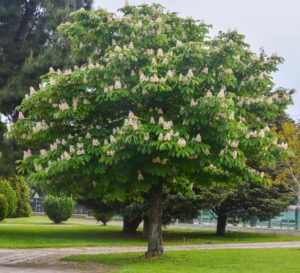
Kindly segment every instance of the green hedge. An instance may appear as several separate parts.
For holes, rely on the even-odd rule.
[[[0,194],[0,221],[4,220],[6,218],[8,211],[8,202],[6,196],[2,194]]]
[[[6,197],[8,205],[8,211],[7,216],[10,217],[14,217],[17,207],[17,197],[15,192],[11,186],[11,185],[8,180],[0,179],[0,194],[2,194]]]
[[[43,204],[44,210],[47,215],[53,222],[57,224],[67,220],[71,217],[73,212],[74,206],[73,200],[72,199],[67,197],[63,197],[47,196],[45,199]]]

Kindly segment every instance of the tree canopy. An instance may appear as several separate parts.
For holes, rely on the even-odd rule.
[[[38,91],[32,87],[19,107],[19,119],[14,126],[14,135],[31,149],[24,151],[24,159],[20,162],[19,171],[29,173],[30,180],[44,180],[51,185],[73,190],[91,184],[96,192],[109,192],[115,196],[137,191],[147,191],[151,194],[149,217],[151,233],[148,252],[149,256],[162,253],[161,230],[161,207],[162,187],[189,187],[193,182],[201,185],[213,182],[264,181],[264,168],[275,167],[277,159],[286,155],[287,143],[277,143],[276,133],[269,129],[268,124],[277,117],[291,101],[289,90],[275,89],[271,75],[283,59],[275,55],[267,56],[263,51],[258,55],[252,52],[249,45],[245,43],[244,36],[235,31],[221,32],[214,38],[207,37],[209,26],[192,18],[180,18],[174,13],[164,13],[162,5],[127,6],[122,9],[123,17],[100,9],[93,11],[81,10],[72,14],[70,22],[61,25],[60,29],[71,43],[73,54],[89,61],[81,66],[62,71],[51,68],[43,78]]]

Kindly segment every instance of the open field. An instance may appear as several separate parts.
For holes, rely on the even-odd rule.
[[[96,225],[95,220],[91,219],[83,219],[73,218],[63,224],[57,225],[53,224],[45,217],[29,217],[31,218],[8,219],[0,225],[0,248],[35,248],[89,246],[146,246],[147,242],[142,236],[141,231],[134,235],[126,235],[122,233],[121,227],[117,226],[106,226]],[[211,244],[234,243],[274,242],[279,242],[300,241],[300,236],[293,235],[264,234],[240,232],[228,232],[226,236],[222,237],[215,236],[212,231],[203,231],[176,229],[166,229],[164,232],[165,245],[196,244]]]
[[[142,253],[132,253],[112,254],[92,255],[70,256],[62,260],[67,261],[97,263],[114,266],[119,266],[119,268],[110,271],[114,273],[167,273],[255,273],[281,273],[285,272],[292,273],[296,273],[300,272],[300,249],[242,249],[236,250],[229,249],[225,250],[175,251],[168,251],[163,258],[158,258],[149,260],[145,260]]]

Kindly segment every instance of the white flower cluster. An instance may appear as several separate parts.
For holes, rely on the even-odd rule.
[[[176,143],[181,147],[185,147],[186,145],[186,140],[183,138],[179,138],[178,142]]]
[[[255,97],[257,98],[249,97],[238,97],[237,105],[239,106],[250,105],[254,104],[263,103],[272,104],[272,103],[284,100],[289,100],[291,99],[290,95],[286,94],[285,94],[281,97],[277,94],[279,93],[275,93],[268,97],[267,96]]]
[[[68,104],[69,103],[63,102],[58,105],[59,106],[59,110],[62,111],[68,110],[70,108]]]
[[[168,162],[168,159],[161,159],[158,155],[158,157],[152,159],[152,162],[155,163],[161,164],[164,165]]]
[[[193,141],[200,143],[202,140],[201,135],[199,134],[197,134],[197,136],[192,138]]]
[[[44,120],[40,122],[37,122],[34,128],[33,126],[33,129],[32,129],[34,133],[36,133],[40,131],[48,129],[49,127],[45,121]]]
[[[248,167],[248,170],[251,174],[256,175],[257,175],[263,178],[265,175],[265,173],[264,172],[260,172],[250,167]]]
[[[24,119],[24,114],[21,112],[18,113],[18,118],[19,120]]]
[[[84,147],[83,143],[77,143],[77,149],[78,147],[77,154],[78,155],[84,155],[85,153]]]
[[[271,130],[270,129],[267,125],[266,127],[265,127],[258,132],[257,131],[257,130],[250,132],[246,135],[247,140],[248,139],[252,137],[256,137],[265,138],[265,133]]]
[[[31,157],[32,155],[31,151],[29,148],[27,151],[23,151],[23,159],[26,160],[26,159]]]
[[[150,77],[145,76],[144,73],[140,73],[140,81],[141,83],[149,81],[153,83],[165,83],[166,81],[166,79],[164,78],[160,78],[155,74],[149,78]]]
[[[121,79],[115,79],[115,81],[113,85],[104,87],[104,93],[107,93],[105,94],[112,92],[114,90],[118,90],[122,88],[122,84],[120,80]]]
[[[278,145],[280,147],[286,150],[287,148],[288,150],[288,143],[282,143]]]
[[[41,157],[46,157],[47,155],[47,151],[45,149],[41,149],[40,152]]]
[[[141,170],[138,171],[138,176],[137,177],[138,181],[143,181],[144,179],[144,177]]]
[[[106,154],[109,156],[113,157],[115,155],[115,151],[113,150],[109,150],[109,152],[108,150]]]
[[[61,156],[61,160],[64,160],[69,161],[71,158],[70,154],[68,152],[64,151],[64,152]]]
[[[130,111],[128,115],[128,119],[127,117],[124,122],[124,126],[131,126],[134,130],[138,130],[139,128],[139,122],[138,118],[134,115],[134,113]]]

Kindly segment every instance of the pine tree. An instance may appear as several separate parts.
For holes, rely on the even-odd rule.
[[[72,61],[69,54],[67,54],[68,46],[63,39],[55,34],[57,26],[68,19],[69,13],[82,7],[89,9],[93,0],[57,0],[53,1],[49,0],[4,0],[0,2],[0,114],[4,115],[12,121],[16,119],[15,108],[18,105],[30,86],[37,86],[40,81],[40,75],[44,74],[50,66],[62,68],[69,65]],[[0,176],[6,176],[15,172],[15,160],[19,158],[19,152],[14,139],[7,139],[4,134],[6,125],[2,123],[3,130],[0,131],[0,150],[2,155],[0,159]]]

